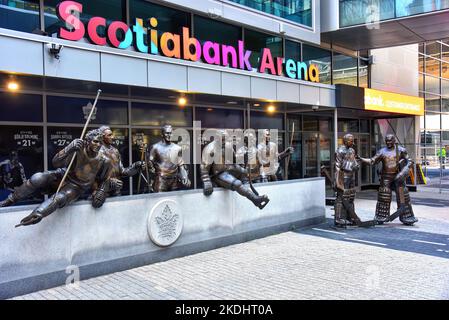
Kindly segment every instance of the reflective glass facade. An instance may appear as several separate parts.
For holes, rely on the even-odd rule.
[[[340,20],[340,27],[345,27],[363,24],[367,24],[386,20],[405,17],[449,8],[449,2],[444,0],[369,0],[339,0]]]
[[[277,16],[303,25],[311,27],[312,25],[312,0],[228,0],[260,11]]]
[[[449,152],[449,79],[449,69],[447,63],[449,55],[449,45],[448,41],[437,41],[420,44],[419,55],[420,88],[420,96],[425,97],[425,116],[421,118],[420,124],[421,134],[421,140],[420,142],[422,162],[425,168],[431,170],[445,164],[446,160],[440,158],[442,148]]]

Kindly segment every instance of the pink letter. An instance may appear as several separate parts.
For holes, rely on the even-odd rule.
[[[203,46],[203,57],[205,61],[209,64],[221,65],[220,64],[220,49],[219,44],[208,41],[206,41]],[[213,56],[211,56],[211,48],[213,52]]]
[[[223,45],[222,46],[222,65],[225,66],[229,66],[229,55],[231,55],[231,64],[232,68],[237,68],[237,53],[235,48],[231,46]]]

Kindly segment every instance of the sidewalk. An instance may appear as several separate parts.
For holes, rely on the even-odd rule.
[[[397,221],[386,225],[368,229],[335,230],[330,228],[333,211],[331,207],[327,208],[328,222],[323,225],[301,229],[215,250],[87,280],[81,281],[78,286],[64,286],[27,295],[15,299],[184,299],[385,299],[449,299],[449,200],[433,193],[430,199],[427,192],[412,193],[415,212],[420,221],[413,227],[405,227]],[[356,205],[357,211],[364,220],[373,217],[376,201],[371,199],[376,194],[372,192],[360,192]]]

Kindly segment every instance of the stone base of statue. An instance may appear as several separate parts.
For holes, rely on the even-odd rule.
[[[202,189],[174,192],[109,198],[101,209],[93,209],[90,202],[82,201],[57,211],[39,224],[25,228],[13,228],[18,221],[30,212],[34,206],[0,208],[0,300],[11,297],[65,284],[67,279],[79,273],[81,280],[124,270],[242,242],[308,225],[325,222],[325,182],[322,177],[257,185],[258,191],[270,195],[270,204],[261,211],[245,198],[232,191],[216,188],[211,196],[205,197]]]

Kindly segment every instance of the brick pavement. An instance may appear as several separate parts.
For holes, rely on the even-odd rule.
[[[81,299],[85,300],[96,299],[221,299],[440,299],[449,299],[449,208],[438,206],[434,208],[424,205],[415,205],[415,212],[420,220],[416,227],[410,228],[397,223],[370,229],[340,230],[338,234],[326,224],[276,235],[244,243],[91,279],[81,281],[78,287],[64,286],[19,297],[14,299]],[[357,211],[365,219],[372,217],[375,200],[357,199]],[[327,212],[329,219],[333,211],[329,207]]]

